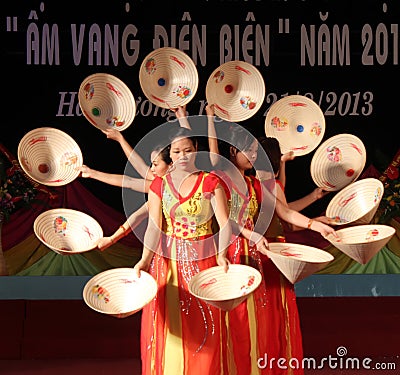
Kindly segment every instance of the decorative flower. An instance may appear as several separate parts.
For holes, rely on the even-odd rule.
[[[19,208],[28,205],[33,200],[36,195],[36,190],[33,186],[30,181],[26,179],[22,171],[13,166],[8,169],[5,169],[5,161],[0,154],[0,220],[8,220],[11,214]]]
[[[384,191],[379,207],[377,214],[378,214],[378,221],[381,223],[385,223],[389,222],[393,218],[400,217],[400,149],[397,153],[390,164],[384,172],[381,179],[384,185]]]
[[[389,179],[384,183],[385,190],[379,206],[379,223],[385,223],[389,222],[393,218],[400,217],[400,179],[393,180]]]

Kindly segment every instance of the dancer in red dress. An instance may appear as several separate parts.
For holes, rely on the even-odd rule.
[[[219,142],[214,123],[214,115],[212,104],[206,107],[208,118],[209,143],[212,164],[223,166],[214,172],[224,181],[229,202],[230,217],[233,228],[242,232],[229,247],[228,258],[230,262],[249,264],[259,269],[263,275],[263,281],[258,289],[248,298],[237,307],[227,313],[228,334],[228,344],[232,355],[228,363],[231,374],[293,374],[302,375],[302,340],[294,288],[264,253],[269,244],[256,233],[264,226],[257,227],[256,223],[260,214],[260,208],[275,202],[270,193],[264,189],[257,178],[245,174],[253,168],[258,155],[258,140],[242,127],[234,123],[227,130],[227,124],[221,124],[225,133],[224,142]],[[290,222],[306,227],[310,223],[310,219],[276,201],[276,212]],[[325,224],[319,222],[313,229],[325,235],[335,231]],[[273,215],[273,208],[263,213]],[[277,361],[283,362],[283,366],[279,366]],[[264,228],[263,233],[267,231],[267,224]],[[222,146],[225,150],[220,152]]]

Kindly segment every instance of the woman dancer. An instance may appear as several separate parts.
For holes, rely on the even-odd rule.
[[[85,165],[77,168],[80,171],[83,178],[91,178],[112,185],[131,189],[139,192],[148,193],[150,184],[156,176],[164,176],[172,165],[172,161],[169,154],[169,148],[163,144],[157,146],[151,151],[150,156],[151,164],[150,169],[139,153],[136,152],[126,140],[119,130],[111,128],[103,131],[107,136],[107,138],[112,139],[118,142],[130,162],[135,168],[142,178],[134,178],[126,175],[105,173],[91,168]],[[141,224],[148,216],[148,208],[146,202],[134,212],[127,219],[111,236],[104,237],[99,240],[97,247],[103,251],[127,235]],[[186,106],[179,106],[173,111],[181,127],[190,128],[186,114]]]
[[[301,198],[291,202],[287,202],[285,191],[286,180],[285,165],[287,160],[293,160],[294,156],[290,156],[290,153],[282,154],[278,139],[274,137],[266,137],[262,136],[258,140],[263,150],[266,154],[272,166],[272,172],[266,173],[262,170],[257,169],[257,174],[260,180],[263,181],[268,188],[283,204],[292,209],[299,212],[323,197],[329,193],[329,192],[320,187],[315,188],[312,192]],[[284,228],[286,230],[293,231],[302,230],[303,228],[291,223],[283,222]],[[325,216],[320,216],[312,219],[321,221],[326,224],[332,224],[331,220]]]
[[[300,230],[304,231],[304,227],[288,222],[284,219],[279,218],[278,215],[274,215],[266,235],[269,241],[279,241],[298,242],[302,244],[316,247],[328,252],[336,258],[323,269],[316,273],[341,273],[353,264],[355,261],[339,250],[328,241],[319,236],[315,237],[310,235],[311,233],[296,235]],[[265,179],[262,183],[264,187],[273,193],[284,205],[297,210],[301,210],[324,196],[328,193],[321,188],[316,188],[309,194],[295,202],[287,203],[285,191],[285,186],[281,183],[282,169],[281,151],[279,143],[277,139],[273,137],[261,137],[259,140],[262,148],[265,152],[270,160],[273,171],[273,175]],[[308,224],[313,227],[317,225],[316,221],[320,221],[324,223],[331,224],[332,220],[325,216],[319,216],[312,219]]]
[[[246,232],[252,232],[257,239],[257,217],[274,213],[272,212],[260,212],[260,207],[273,206],[275,200],[268,191],[262,188],[258,179],[246,175],[253,167],[258,155],[258,141],[244,128],[233,124],[228,130],[226,124],[221,124],[225,129],[225,142],[219,142],[215,128],[213,106],[209,104],[206,108],[208,119],[209,145],[213,164],[223,162],[221,169],[216,171],[227,187],[231,221],[238,223],[241,228],[248,228],[230,245],[227,256],[231,263],[245,263],[257,267],[263,274],[263,283],[247,300],[228,313],[227,321],[230,328],[228,342],[234,356],[230,364],[232,368],[237,368],[237,374],[303,374],[301,368],[297,370],[291,368],[281,369],[271,359],[288,361],[292,359],[301,362],[303,356],[301,334],[293,285],[289,283],[267,257],[260,254]],[[290,222],[306,227],[310,225],[310,219],[276,201],[275,210]],[[322,223],[316,223],[312,229],[324,235],[334,232],[332,228]],[[247,189],[242,189],[244,179]],[[264,232],[268,228],[264,224]]]
[[[141,270],[150,272],[158,282],[158,296],[143,310],[141,337],[142,374],[184,375],[229,374],[223,366],[226,348],[223,342],[223,332],[222,311],[192,296],[188,290],[188,283],[191,277],[200,271],[218,264],[228,270],[226,252],[231,236],[225,192],[217,176],[196,169],[196,159],[197,143],[189,130],[180,128],[171,138],[170,153],[174,165],[170,172],[163,177],[156,177],[151,185],[148,198],[149,214],[148,226],[145,234],[142,258],[134,267],[140,276]],[[218,249],[215,245],[212,228],[212,218],[214,214],[220,228],[218,236]],[[167,225],[163,232],[162,223],[163,216]]]

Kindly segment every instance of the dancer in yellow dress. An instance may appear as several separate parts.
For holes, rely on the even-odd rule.
[[[149,271],[158,282],[158,295],[142,312],[141,348],[142,366],[142,374],[184,375],[227,374],[224,368],[225,354],[223,312],[191,295],[188,290],[188,283],[192,276],[203,270],[216,265],[223,266],[227,271],[229,264],[225,254],[231,238],[226,195],[218,176],[196,169],[196,159],[197,143],[189,129],[180,129],[171,137],[170,154],[173,164],[170,173],[162,177],[156,177],[151,185],[148,198],[149,220],[144,239],[144,246],[142,258],[134,267],[140,276],[140,270]],[[218,235],[218,248],[215,244],[212,221],[214,215],[220,228]],[[166,228],[162,228],[163,217],[166,223]]]

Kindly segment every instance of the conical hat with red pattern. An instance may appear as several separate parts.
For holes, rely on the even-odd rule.
[[[338,237],[335,237],[331,234],[326,237],[332,244],[344,253],[361,264],[366,264],[383,248],[396,232],[395,228],[387,225],[375,224],[366,224],[364,225],[357,225],[341,229],[336,231]]]
[[[179,106],[184,106],[192,100],[198,88],[198,74],[197,69],[193,61],[187,54],[180,50],[172,47],[163,47],[155,50],[148,54],[144,59],[139,70],[139,80],[143,92],[150,102],[162,108],[173,109]]]
[[[71,255],[86,252],[92,250],[97,247],[98,242],[103,236],[103,231],[99,223],[89,215],[83,212],[77,210],[61,208],[46,210],[36,218],[33,226],[34,232],[38,239],[44,243],[49,248],[55,252],[62,255]]]
[[[269,250],[267,250],[267,255],[287,279],[293,284],[300,281],[325,267],[330,262],[335,258],[329,253],[323,250],[310,246],[294,243],[274,242],[269,244]]]
[[[228,311],[234,308],[249,296],[260,285],[262,278],[261,273],[256,269],[247,265],[235,264],[230,264],[227,273],[222,266],[214,266],[200,272],[192,277],[189,283],[189,290],[192,295],[208,303],[225,311]]]
[[[366,149],[361,139],[354,135],[350,134],[338,134],[328,139],[321,144],[315,152],[312,158],[310,166],[310,170],[312,178],[316,185],[327,191],[336,191],[341,189],[353,182],[359,177],[365,167],[366,159]]]
[[[83,158],[81,150],[78,144],[70,135],[59,129],[51,127],[41,127],[30,131],[20,140],[17,153],[19,163],[26,174],[35,181],[48,186],[61,186],[69,183],[79,176],[78,167],[83,165]]]
[[[313,151],[321,142],[325,133],[325,118],[323,112],[316,102],[306,96],[298,95],[291,95],[282,98],[272,104],[267,113],[265,120],[265,133],[267,137],[274,137],[278,139],[282,153],[293,152],[295,156],[305,155]]]
[[[119,131],[123,131],[131,125],[134,119],[136,111],[136,105],[134,97],[128,86],[120,79],[113,75],[105,73],[95,73],[85,78],[81,84],[78,93],[79,104],[83,114],[90,123],[101,130],[113,128]]]
[[[234,122],[239,122],[248,119],[256,114],[263,104],[265,95],[265,85],[263,77],[257,68],[251,64],[243,61],[234,60],[224,63],[214,70],[207,81],[206,90],[206,97],[208,104],[214,105],[215,115],[227,121]]]
[[[125,318],[139,311],[150,302],[156,295],[158,287],[154,278],[148,272],[140,271],[140,277],[136,276],[136,271],[132,268],[116,268],[104,271],[92,277],[85,285],[83,291],[83,298],[86,304],[93,310],[103,314],[119,318]]]

